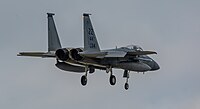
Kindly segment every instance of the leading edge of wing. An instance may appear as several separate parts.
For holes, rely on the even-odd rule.
[[[135,51],[133,52],[127,52],[127,55],[144,55],[157,54],[157,52],[153,51]]]
[[[16,55],[18,56],[24,56],[37,57],[47,58],[48,57],[55,57],[55,53],[47,52],[20,52],[20,53]]]
[[[117,51],[109,51],[105,52],[83,52],[79,54],[82,56],[95,58],[99,58],[114,57],[125,57],[127,55],[135,55],[133,56],[139,55],[143,55],[158,54],[156,52],[152,51],[135,51],[131,52]]]

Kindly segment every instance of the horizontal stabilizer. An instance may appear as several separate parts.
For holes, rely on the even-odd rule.
[[[49,57],[55,57],[55,54],[50,52],[20,52],[20,53],[16,55],[18,56],[25,56],[38,57],[46,58]]]

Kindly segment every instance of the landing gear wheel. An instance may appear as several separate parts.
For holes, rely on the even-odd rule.
[[[129,84],[127,83],[125,83],[124,87],[127,91],[129,87]]]
[[[116,83],[116,77],[113,75],[111,75],[110,78],[110,83],[111,85],[115,85]]]
[[[87,78],[84,74],[81,78],[81,83],[84,87],[87,83]]]

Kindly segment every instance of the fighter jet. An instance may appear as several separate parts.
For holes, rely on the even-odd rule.
[[[151,58],[146,55],[157,54],[155,51],[148,51],[144,50],[140,47],[135,45],[130,45],[126,47],[121,47],[117,48],[117,47],[113,49],[101,50],[99,45],[91,22],[90,17],[91,14],[84,13],[83,15],[84,33],[84,47],[64,48],[61,45],[59,38],[54,21],[53,15],[54,17],[55,13],[47,13],[48,23],[48,51],[46,52],[20,52],[19,51],[18,56],[29,56],[34,57],[51,58],[55,58],[56,62],[55,66],[62,70],[67,71],[73,72],[84,73],[81,78],[81,83],[84,87],[87,83],[87,79],[88,73],[94,73],[96,69],[103,70],[107,71],[106,72],[106,73],[110,73],[110,76],[109,81],[111,85],[115,85],[116,83],[116,78],[112,70],[113,68],[122,69],[123,71],[123,77],[127,79],[126,80],[124,87],[127,90],[129,87],[128,81],[129,77],[129,74],[131,71],[136,72],[141,72],[143,73],[149,71],[154,71],[160,69],[159,65]]]

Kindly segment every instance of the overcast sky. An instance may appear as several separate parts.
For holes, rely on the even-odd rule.
[[[62,109],[66,108],[73,109],[128,109],[200,109],[200,74],[199,70],[200,54],[200,0],[118,0],[27,0],[0,0],[0,48],[1,52],[0,59],[0,108],[5,109]],[[47,12],[53,12],[56,14],[54,18],[63,47],[83,47],[83,32],[82,13],[87,12],[92,13],[91,19],[100,45],[101,49],[112,48],[133,44],[139,45],[146,50],[155,50],[159,54],[150,56],[160,64],[160,70],[145,74],[131,73],[130,82],[130,87],[127,92],[124,88],[125,79],[122,78],[123,70],[114,70],[118,83],[114,86],[110,86],[109,81],[109,75],[102,71],[97,70],[95,73],[88,76],[88,84],[84,88],[80,83],[80,77],[84,74],[78,74],[62,71],[55,67],[55,59],[47,59],[23,57],[17,57],[16,54],[21,51],[47,51]]]

